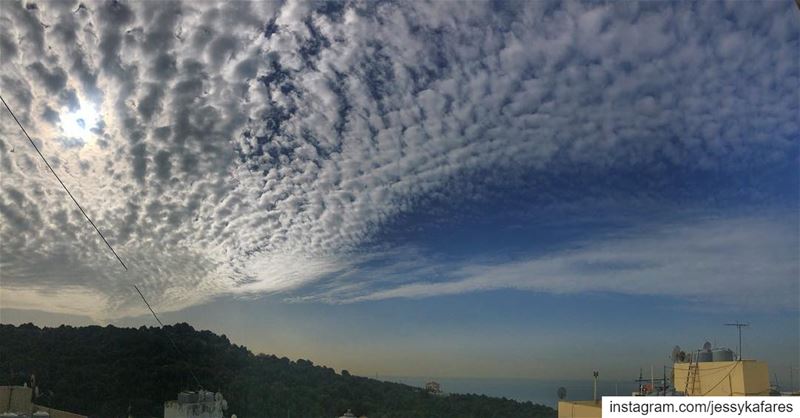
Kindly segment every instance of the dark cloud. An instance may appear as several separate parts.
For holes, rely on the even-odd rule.
[[[9,35],[4,28],[4,29],[0,29],[0,54],[7,59],[14,59],[18,51],[16,45]]]
[[[67,76],[63,69],[57,68],[52,71],[48,70],[41,62],[35,62],[27,67],[36,77],[37,81],[43,84],[43,85],[48,92],[52,94],[60,92],[66,86]]]
[[[53,125],[57,125],[60,119],[58,112],[53,109],[49,106],[45,106],[45,107],[42,113],[42,118],[46,121]]]

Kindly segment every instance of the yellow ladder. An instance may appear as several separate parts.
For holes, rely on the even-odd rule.
[[[691,390],[690,394],[694,396],[696,388],[699,386],[699,363],[695,362],[694,365],[690,364],[689,372],[691,376]],[[686,394],[689,395],[689,393]]]
[[[687,373],[687,377],[685,385],[684,393],[686,396],[690,396],[695,393],[695,389],[699,384],[699,361],[694,361],[699,359],[699,353],[697,359],[690,357],[689,365]],[[690,387],[691,383],[691,392],[689,391]]]

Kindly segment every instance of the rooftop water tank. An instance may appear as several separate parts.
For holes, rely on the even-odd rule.
[[[697,362],[709,362],[713,361],[713,358],[712,351],[699,351],[697,358]]]
[[[716,348],[711,351],[712,357],[712,361],[716,362],[723,361],[734,361],[734,354],[732,350],[727,348]]]
[[[189,403],[196,403],[199,401],[199,397],[198,393],[189,391],[185,391],[178,394],[178,400],[177,398],[178,403],[182,404]]]

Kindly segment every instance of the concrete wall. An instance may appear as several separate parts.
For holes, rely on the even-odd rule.
[[[697,367],[697,377],[693,385],[688,363],[677,363],[673,364],[674,376],[674,383],[677,391],[684,392],[690,396],[756,396],[761,395],[765,396],[769,394],[769,380],[768,367],[766,363],[753,360],[744,360],[740,361],[712,362],[695,363]]]
[[[18,386],[0,386],[0,413],[7,412],[20,412],[28,414],[32,413],[32,389],[28,387]]]
[[[78,414],[59,410],[51,408],[44,406],[33,404],[34,412],[39,411],[44,411],[49,413],[51,418],[87,418],[89,417]]]
[[[165,402],[164,411],[164,418],[223,418],[223,413],[221,403],[216,402],[202,403],[186,403],[182,404],[175,401]]]
[[[770,390],[769,373],[767,364],[763,362],[749,361],[745,361],[743,369],[744,383],[744,387],[742,392],[734,392],[734,396],[749,395],[769,395]]]
[[[38,405],[32,403],[32,390],[30,387],[16,386],[0,386],[0,413],[7,412],[12,412],[23,413],[29,415],[38,411],[44,411],[49,413],[51,418],[88,418],[85,416]]]
[[[598,418],[602,416],[601,401],[558,401],[558,418]]]

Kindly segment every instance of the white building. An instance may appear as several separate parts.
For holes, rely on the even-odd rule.
[[[432,394],[441,395],[442,393],[441,385],[438,382],[432,381],[425,383],[425,390],[428,392]]]
[[[352,413],[352,412],[349,408],[340,418],[356,418],[356,415]],[[367,418],[367,417],[363,415],[359,418]]]
[[[178,394],[178,400],[164,402],[164,418],[223,418],[223,412],[227,407],[227,403],[223,398],[222,394],[203,390],[195,392],[191,391],[185,391]]]

